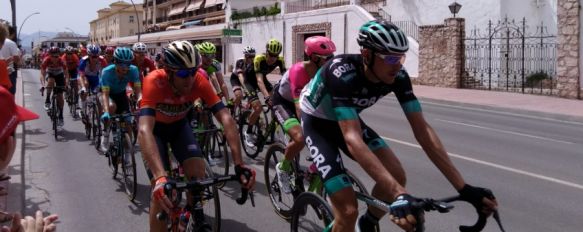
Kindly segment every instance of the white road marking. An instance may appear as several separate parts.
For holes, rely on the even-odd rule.
[[[471,127],[487,130],[503,133],[521,136],[532,138],[549,141],[557,142],[567,144],[573,144],[575,143],[571,142],[544,137],[527,134],[498,129],[481,126],[477,125],[458,122],[448,120],[440,119],[436,119],[434,120],[439,121],[457,125],[461,125]]]
[[[492,167],[523,175],[552,182],[555,183],[583,190],[583,185],[578,184],[558,179],[521,170],[489,162],[460,155],[452,153],[448,153],[449,156],[460,159]],[[417,148],[421,149],[421,146],[407,142],[382,136],[383,139],[408,146]]]

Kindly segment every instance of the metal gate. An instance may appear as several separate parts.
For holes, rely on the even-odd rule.
[[[481,34],[478,29],[473,29],[465,40],[466,61],[464,74],[462,78],[462,88],[468,88],[551,95],[557,94],[556,87],[556,79],[557,44],[555,35],[550,35],[542,22],[536,29],[535,33],[526,35],[526,19],[524,18],[518,23],[506,17],[495,25],[489,20],[487,34]]]

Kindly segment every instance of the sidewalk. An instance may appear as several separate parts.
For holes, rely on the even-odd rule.
[[[477,108],[495,110],[502,110],[515,113],[532,116],[544,117],[562,120],[569,120],[583,122],[583,100],[573,100],[550,96],[493,91],[468,89],[461,89],[447,88],[419,85],[413,85],[414,94],[423,101],[430,101]],[[268,80],[273,83],[278,81],[282,76],[269,73]]]

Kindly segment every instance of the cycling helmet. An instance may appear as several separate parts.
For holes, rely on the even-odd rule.
[[[322,36],[314,36],[307,38],[304,43],[305,45],[305,53],[309,56],[310,56],[314,53],[321,55],[332,55],[336,50],[336,49],[335,45],[332,40],[326,37]]]
[[[133,52],[128,48],[126,47],[119,47],[115,49],[113,56],[115,61],[118,62],[122,62],[127,63],[132,62],[132,61],[134,58]]]
[[[162,55],[159,51],[155,56],[155,61],[158,62],[161,60],[162,56]]]
[[[267,42],[266,47],[267,52],[271,53],[272,54],[277,54],[281,53],[282,49],[283,49],[283,45],[276,39],[271,39]]]
[[[199,66],[201,62],[201,59],[199,55],[199,51],[188,41],[175,41],[167,45],[163,50],[163,54],[165,65],[171,68],[180,69],[184,69],[195,68]]]
[[[254,48],[250,46],[248,46],[243,49],[243,54],[246,55],[255,55],[256,53],[256,52]]]
[[[105,49],[105,54],[113,55],[112,54],[114,53],[115,49],[115,48],[110,46]]]
[[[74,52],[74,48],[72,46],[68,46],[65,48],[65,52],[69,54],[73,53]]]
[[[209,42],[204,42],[200,44],[195,45],[197,46],[196,47],[199,51],[200,53],[205,54],[214,54],[216,53],[216,49],[215,45]]]
[[[60,53],[60,49],[58,47],[54,46],[49,49],[49,54],[58,54]]]
[[[134,52],[145,53],[147,50],[147,48],[146,44],[145,44],[141,42],[139,42],[135,43],[132,47],[132,51]]]
[[[88,54],[93,55],[100,55],[100,50],[99,46],[93,44],[89,44],[88,46],[87,44],[87,50]]]
[[[371,49],[376,52],[385,52],[400,53],[402,54],[408,52],[408,41],[407,37],[404,32],[395,25],[389,22],[385,21],[379,21],[373,20],[366,23],[360,27],[359,31],[359,35],[357,39],[358,44],[362,47],[366,48]]]

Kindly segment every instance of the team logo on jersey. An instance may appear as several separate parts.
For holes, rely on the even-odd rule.
[[[353,98],[353,104],[357,105],[364,108],[369,107],[375,104],[378,99],[376,96],[375,97],[369,98],[368,99],[364,98]]]
[[[344,73],[349,72],[355,70],[355,66],[353,64],[349,63],[344,63],[346,64],[338,65],[332,72],[335,77],[340,78]],[[351,77],[355,75],[350,75]]]
[[[331,166],[326,164],[327,165],[324,165],[326,160],[324,155],[319,151],[318,147],[314,146],[313,145],[312,139],[308,135],[305,140],[306,140],[306,144],[309,149],[311,157],[313,158],[313,161],[318,169],[318,171],[322,174],[322,178],[325,179],[328,174],[331,170]]]

